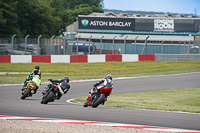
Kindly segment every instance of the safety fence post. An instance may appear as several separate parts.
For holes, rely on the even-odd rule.
[[[113,39],[113,43],[112,50],[112,54],[114,54],[114,40],[116,37],[116,35]]]
[[[38,38],[38,46],[37,51],[37,55],[41,55],[39,54],[40,44],[40,39],[42,36],[41,34]]]
[[[12,37],[12,53],[13,55],[14,43],[14,38],[16,35],[15,33]]]
[[[25,54],[26,56],[27,46],[27,39],[29,36],[28,34],[25,38]]]

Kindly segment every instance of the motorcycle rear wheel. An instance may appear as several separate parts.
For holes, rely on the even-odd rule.
[[[21,96],[21,99],[25,99],[27,97],[29,97],[27,96],[31,93],[31,89],[29,88],[28,88],[25,93]]]
[[[105,99],[105,95],[101,93],[99,97],[97,98],[99,99],[94,99],[94,102],[92,102],[91,106],[94,108],[98,107],[104,100]]]
[[[48,104],[48,102],[52,100],[55,94],[53,91],[50,91],[48,95],[47,95],[45,99],[42,100],[43,104]]]

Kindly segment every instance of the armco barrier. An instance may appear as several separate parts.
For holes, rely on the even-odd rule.
[[[142,55],[139,55],[139,61],[155,61],[155,55],[153,54],[146,54]]]
[[[106,55],[106,62],[122,62],[122,55]]]
[[[46,63],[51,63],[51,55],[32,55],[32,62],[36,62],[41,63],[41,62]]]
[[[11,56],[9,55],[1,55],[0,58],[0,63],[10,63],[11,61]]]
[[[87,57],[87,55],[71,55],[70,58],[70,63],[87,63],[88,62]]]

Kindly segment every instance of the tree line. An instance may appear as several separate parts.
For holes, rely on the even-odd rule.
[[[53,35],[58,35],[62,34],[65,30],[67,26],[75,22],[78,15],[88,15],[92,13],[93,12],[103,12],[102,5],[103,7],[103,0],[0,0],[0,36],[3,37],[3,36],[16,34],[19,36],[24,36],[28,34],[31,35],[42,35],[46,37],[49,37]]]

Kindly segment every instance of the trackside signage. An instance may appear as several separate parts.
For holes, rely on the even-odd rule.
[[[135,28],[135,19],[133,18],[112,18],[96,17],[80,17],[78,18],[79,24],[79,29],[96,29],[113,30],[134,30]]]
[[[174,31],[174,19],[154,19],[154,30],[157,31]]]

